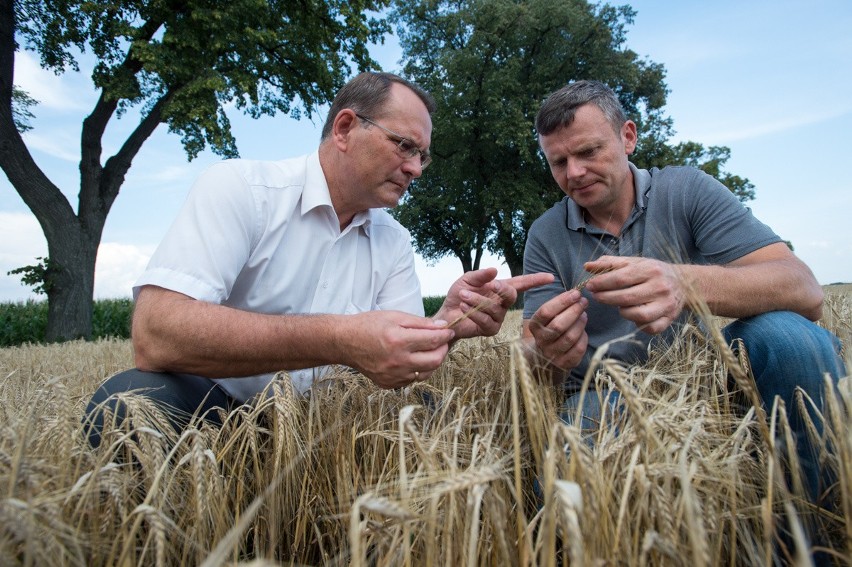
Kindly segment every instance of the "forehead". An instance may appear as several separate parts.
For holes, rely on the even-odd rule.
[[[383,125],[402,136],[410,139],[422,147],[428,147],[431,141],[432,124],[430,115],[425,105],[418,95],[402,84],[394,83],[391,87],[388,99],[380,115],[383,121]]]
[[[571,152],[583,149],[584,146],[615,141],[616,143],[620,138],[620,134],[615,131],[612,125],[601,110],[595,104],[585,104],[577,109],[573,120],[569,125],[563,126],[547,135],[539,136],[539,141],[542,149],[547,156],[549,150],[558,150]]]

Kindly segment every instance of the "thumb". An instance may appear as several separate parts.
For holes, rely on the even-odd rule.
[[[476,288],[480,287],[492,281],[496,278],[498,271],[497,269],[493,267],[467,272],[462,276],[461,280],[469,286]]]

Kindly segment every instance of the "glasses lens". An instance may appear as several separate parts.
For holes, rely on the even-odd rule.
[[[419,148],[415,145],[409,139],[402,138],[399,142],[397,148],[400,153],[404,156],[408,158],[414,157],[416,155],[420,152]]]
[[[421,150],[410,140],[402,138],[397,145],[397,150],[402,157],[409,159],[419,155],[421,164],[421,168],[425,169],[430,164],[432,160],[431,156]]]

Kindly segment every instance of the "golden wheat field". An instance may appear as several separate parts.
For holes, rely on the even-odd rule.
[[[603,416],[599,429],[584,432],[559,420],[557,393],[537,380],[535,368],[528,368],[517,343],[520,315],[513,312],[498,337],[460,342],[431,382],[396,391],[380,391],[362,376],[340,371],[307,398],[295,396],[283,375],[265,403],[232,412],[220,430],[200,423],[175,437],[157,411],[138,399],[128,398],[134,430],[108,429],[102,447],[93,451],[82,436],[81,415],[91,393],[104,378],[131,365],[131,346],[125,340],[2,349],[0,362],[0,565],[463,565],[733,565],[808,564],[801,528],[810,524],[827,534],[837,565],[849,565],[852,548],[852,426],[839,407],[852,401],[847,379],[842,382],[842,399],[828,406],[822,439],[824,466],[837,471],[837,515],[808,509],[796,477],[786,481],[775,439],[784,435],[786,422],[778,411],[735,411],[733,400],[748,390],[728,391],[728,376],[744,376],[728,348],[694,330],[641,368],[626,368],[602,359],[597,382],[618,386],[628,410]],[[852,338],[852,296],[846,290],[828,289],[825,323],[849,345]],[[779,519],[795,511],[792,535],[779,545]]]

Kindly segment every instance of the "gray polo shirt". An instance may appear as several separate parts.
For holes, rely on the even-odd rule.
[[[726,264],[763,247],[782,240],[769,227],[762,223],[719,181],[696,168],[672,166],[661,169],[641,170],[630,164],[633,173],[636,202],[618,237],[585,222],[581,208],[566,196],[534,222],[529,232],[524,257],[524,273],[549,272],[555,275],[555,283],[530,290],[525,294],[524,318],[528,320],[543,303],[576,285],[588,276],[582,264],[603,255],[637,256],[677,263],[702,264]],[[587,331],[589,338],[589,349],[583,363],[571,373],[574,379],[582,379],[591,356],[603,343],[621,338],[609,347],[608,356],[629,363],[645,361],[652,336],[640,331],[634,323],[620,317],[617,308],[595,302],[584,292],[589,301]]]

